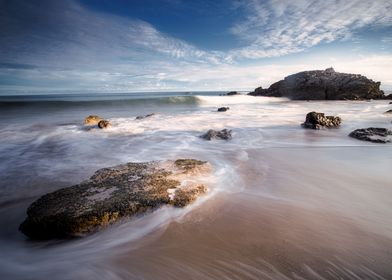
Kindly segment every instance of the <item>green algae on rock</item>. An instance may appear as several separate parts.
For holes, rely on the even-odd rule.
[[[142,163],[127,163],[113,167],[100,169],[88,180],[77,185],[61,189],[43,196],[31,204],[27,211],[27,219],[18,227],[24,234],[33,239],[42,239],[75,237],[85,235],[113,223],[123,217],[127,217],[153,210],[165,205],[171,205],[177,207],[183,207],[195,201],[197,197],[207,191],[207,187],[197,182],[199,177],[211,172],[211,166],[206,162],[193,159],[180,159],[175,161],[157,161]]]

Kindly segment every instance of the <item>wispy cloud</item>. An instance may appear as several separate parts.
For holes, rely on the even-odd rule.
[[[392,44],[392,36],[387,36],[389,37],[385,37],[381,39],[381,42],[387,44]]]
[[[26,63],[44,65],[58,66],[56,62],[62,63],[64,67],[69,62],[85,65],[87,63],[95,65],[98,63],[120,58],[148,58],[156,56],[190,60],[205,61],[211,63],[216,61],[216,54],[201,50],[182,40],[174,38],[159,31],[150,24],[146,22],[88,10],[73,0],[65,0],[60,4],[55,4],[51,1],[43,0],[37,6],[27,1],[15,1],[20,4],[0,13],[0,45],[3,50],[0,54],[0,58],[3,63]]]
[[[252,0],[243,2],[242,6],[247,12],[246,19],[231,28],[231,32],[247,43],[247,46],[230,52],[233,57],[257,58],[274,57],[299,52],[316,45],[349,38],[357,31],[366,26],[392,26],[392,2],[388,0],[367,1],[359,0],[348,1],[344,0],[319,1],[315,0],[299,0],[295,1],[285,0]]]
[[[12,63],[1,63],[0,61],[0,69],[23,69],[27,70],[36,69],[37,67],[38,66],[28,64]]]

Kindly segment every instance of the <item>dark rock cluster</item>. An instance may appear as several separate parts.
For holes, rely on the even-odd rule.
[[[155,113],[149,113],[151,114],[137,116],[136,119],[137,120],[139,120],[151,117],[155,115]]]
[[[392,109],[388,110],[384,113],[387,114],[392,114]]]
[[[210,129],[204,134],[200,136],[202,138],[209,141],[213,139],[224,140],[229,140],[232,138],[231,131],[232,130],[225,129],[218,131]]]
[[[232,91],[225,94],[228,96],[240,95],[240,93],[236,91]]]
[[[357,129],[353,131],[349,134],[349,136],[363,141],[368,141],[376,143],[384,143],[391,142],[392,140],[392,131],[385,128],[380,128],[368,127],[370,128]]]
[[[220,107],[220,109],[219,107],[217,111],[220,112],[225,112],[231,108],[228,107]]]
[[[301,125],[305,128],[314,129],[320,129],[323,127],[329,128],[338,127],[341,123],[341,118],[337,116],[325,116],[325,114],[316,112],[312,111],[314,112],[309,112],[306,116],[305,122]]]
[[[102,129],[105,128],[110,127],[110,122],[106,120],[102,120],[98,122],[98,127]]]

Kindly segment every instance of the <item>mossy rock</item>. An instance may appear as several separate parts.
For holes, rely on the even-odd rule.
[[[37,239],[61,238],[83,236],[111,224],[124,217],[132,216],[156,209],[164,205],[171,205],[177,207],[183,207],[193,202],[200,195],[207,191],[207,187],[196,182],[198,177],[207,174],[211,171],[211,167],[207,162],[191,159],[182,159],[174,161],[167,161],[140,163],[127,163],[113,167],[100,169],[88,180],[77,185],[61,189],[43,196],[29,206],[27,213],[27,218],[20,226],[20,230],[30,238]],[[193,184],[185,184],[191,176]]]

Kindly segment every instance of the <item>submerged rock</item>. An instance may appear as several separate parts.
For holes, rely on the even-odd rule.
[[[383,99],[388,98],[380,88],[380,82],[376,82],[361,75],[335,72],[333,68],[329,68],[325,70],[304,71],[288,76],[281,80],[273,84],[267,89],[259,87],[248,95],[261,96],[286,97],[295,100],[351,100],[374,99]]]
[[[96,125],[102,120],[103,120],[102,118],[96,115],[89,115],[89,116],[85,118],[84,123],[86,125]]]
[[[106,120],[102,120],[98,122],[98,127],[102,129],[107,128],[111,126],[110,122]]]
[[[35,239],[45,239],[81,236],[96,231],[101,228],[113,223],[123,217],[127,217],[153,210],[164,205],[172,205],[178,207],[184,207],[193,201],[200,195],[207,191],[207,187],[197,183],[197,177],[211,172],[211,166],[206,162],[193,159],[180,159],[175,161],[166,161],[139,163],[127,163],[113,167],[100,169],[88,180],[77,185],[61,189],[43,196],[31,204],[27,211],[27,217],[19,228],[26,236]]]
[[[384,143],[391,142],[392,140],[392,131],[385,128],[377,128],[371,127],[369,128],[357,129],[353,131],[349,134],[349,136],[360,140],[373,142],[378,143]]]
[[[220,107],[220,109],[219,107],[217,111],[220,112],[225,112],[231,108],[228,107]]]
[[[150,114],[138,116],[137,115],[136,120],[139,120],[147,118],[155,115],[155,113],[150,113]]]
[[[226,92],[226,96],[229,96],[240,95],[240,93],[236,91],[232,91],[227,93]]]
[[[305,122],[302,125],[302,127],[312,129],[319,129],[323,127],[325,127],[330,128],[339,126],[341,123],[341,118],[337,116],[325,116],[324,113],[320,113],[316,112],[312,111],[314,112],[309,112],[306,116]]]
[[[229,140],[232,138],[231,131],[232,130],[224,129],[220,131],[212,130],[213,129],[209,130],[204,134],[200,136],[202,138],[206,140],[218,139],[225,140]]]

